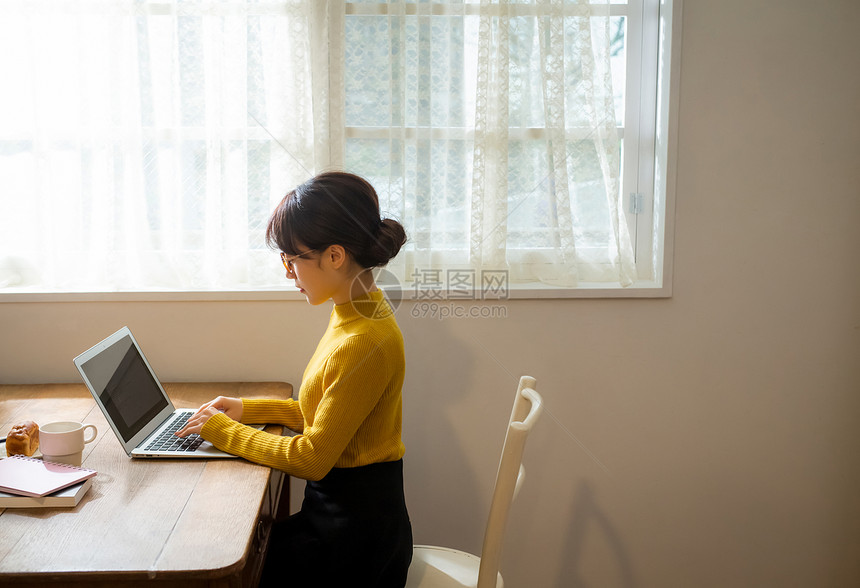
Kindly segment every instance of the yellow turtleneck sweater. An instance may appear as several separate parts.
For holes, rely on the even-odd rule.
[[[346,303],[334,306],[328,327],[305,370],[298,400],[265,400],[243,399],[242,423],[263,423],[282,424],[300,433],[291,437],[272,435],[241,424],[222,414],[216,414],[202,427],[201,436],[220,449],[258,463],[282,470],[291,475],[308,480],[321,480],[333,467],[346,468],[397,460],[404,455],[405,449],[401,439],[402,407],[401,391],[405,373],[404,349],[402,335],[390,307],[379,290]]]

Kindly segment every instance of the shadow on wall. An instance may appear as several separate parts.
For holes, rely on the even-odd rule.
[[[468,459],[475,451],[475,440],[482,438],[482,432],[469,423],[469,415],[474,413],[474,407],[463,407],[474,402],[474,385],[468,376],[474,372],[474,359],[468,347],[451,333],[445,322],[409,317],[407,304],[398,312],[398,320],[404,332],[407,361],[407,370],[404,392],[405,487],[415,543],[438,545],[479,553],[486,521],[486,506],[478,479],[483,473],[477,472]],[[500,440],[489,467],[494,476]]]
[[[572,510],[572,516],[562,551],[564,555],[557,586],[566,586],[572,588],[585,588],[589,585],[578,572],[583,566],[584,553],[587,540],[598,534],[602,534],[611,553],[615,560],[620,576],[617,584],[625,588],[635,588],[636,584],[631,561],[623,542],[609,518],[601,509],[590,484],[583,480],[577,489]]]

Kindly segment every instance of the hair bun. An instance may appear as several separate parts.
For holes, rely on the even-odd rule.
[[[407,240],[406,232],[402,225],[397,221],[393,219],[382,219],[379,223],[377,227],[376,233],[373,237],[365,254],[361,256],[363,258],[356,260],[366,267],[383,266],[396,256]]]
[[[407,239],[404,227],[395,219],[380,219],[379,198],[373,186],[365,179],[350,173],[333,171],[321,173],[295,188],[284,197],[270,217],[266,231],[266,241],[270,246],[290,255],[296,255],[308,250],[320,251],[333,244],[341,245],[365,269],[384,265],[397,254]]]

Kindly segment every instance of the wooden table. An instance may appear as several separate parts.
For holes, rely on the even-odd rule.
[[[0,385],[0,436],[16,422],[29,419],[41,424],[68,419],[97,425],[98,439],[85,447],[83,466],[99,471],[89,491],[75,508],[0,509],[0,586],[23,586],[134,587],[153,584],[186,588],[256,586],[271,524],[280,504],[288,505],[288,481],[283,473],[239,459],[215,460],[145,460],[128,458],[84,385]],[[283,383],[198,383],[164,385],[176,407],[195,407],[219,395],[246,397],[290,398],[293,387]],[[280,434],[281,427],[266,429]]]

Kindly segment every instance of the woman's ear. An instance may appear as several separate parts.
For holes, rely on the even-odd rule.
[[[342,245],[332,245],[327,248],[323,254],[327,261],[331,264],[334,269],[339,269],[344,266],[348,259],[348,254]]]

